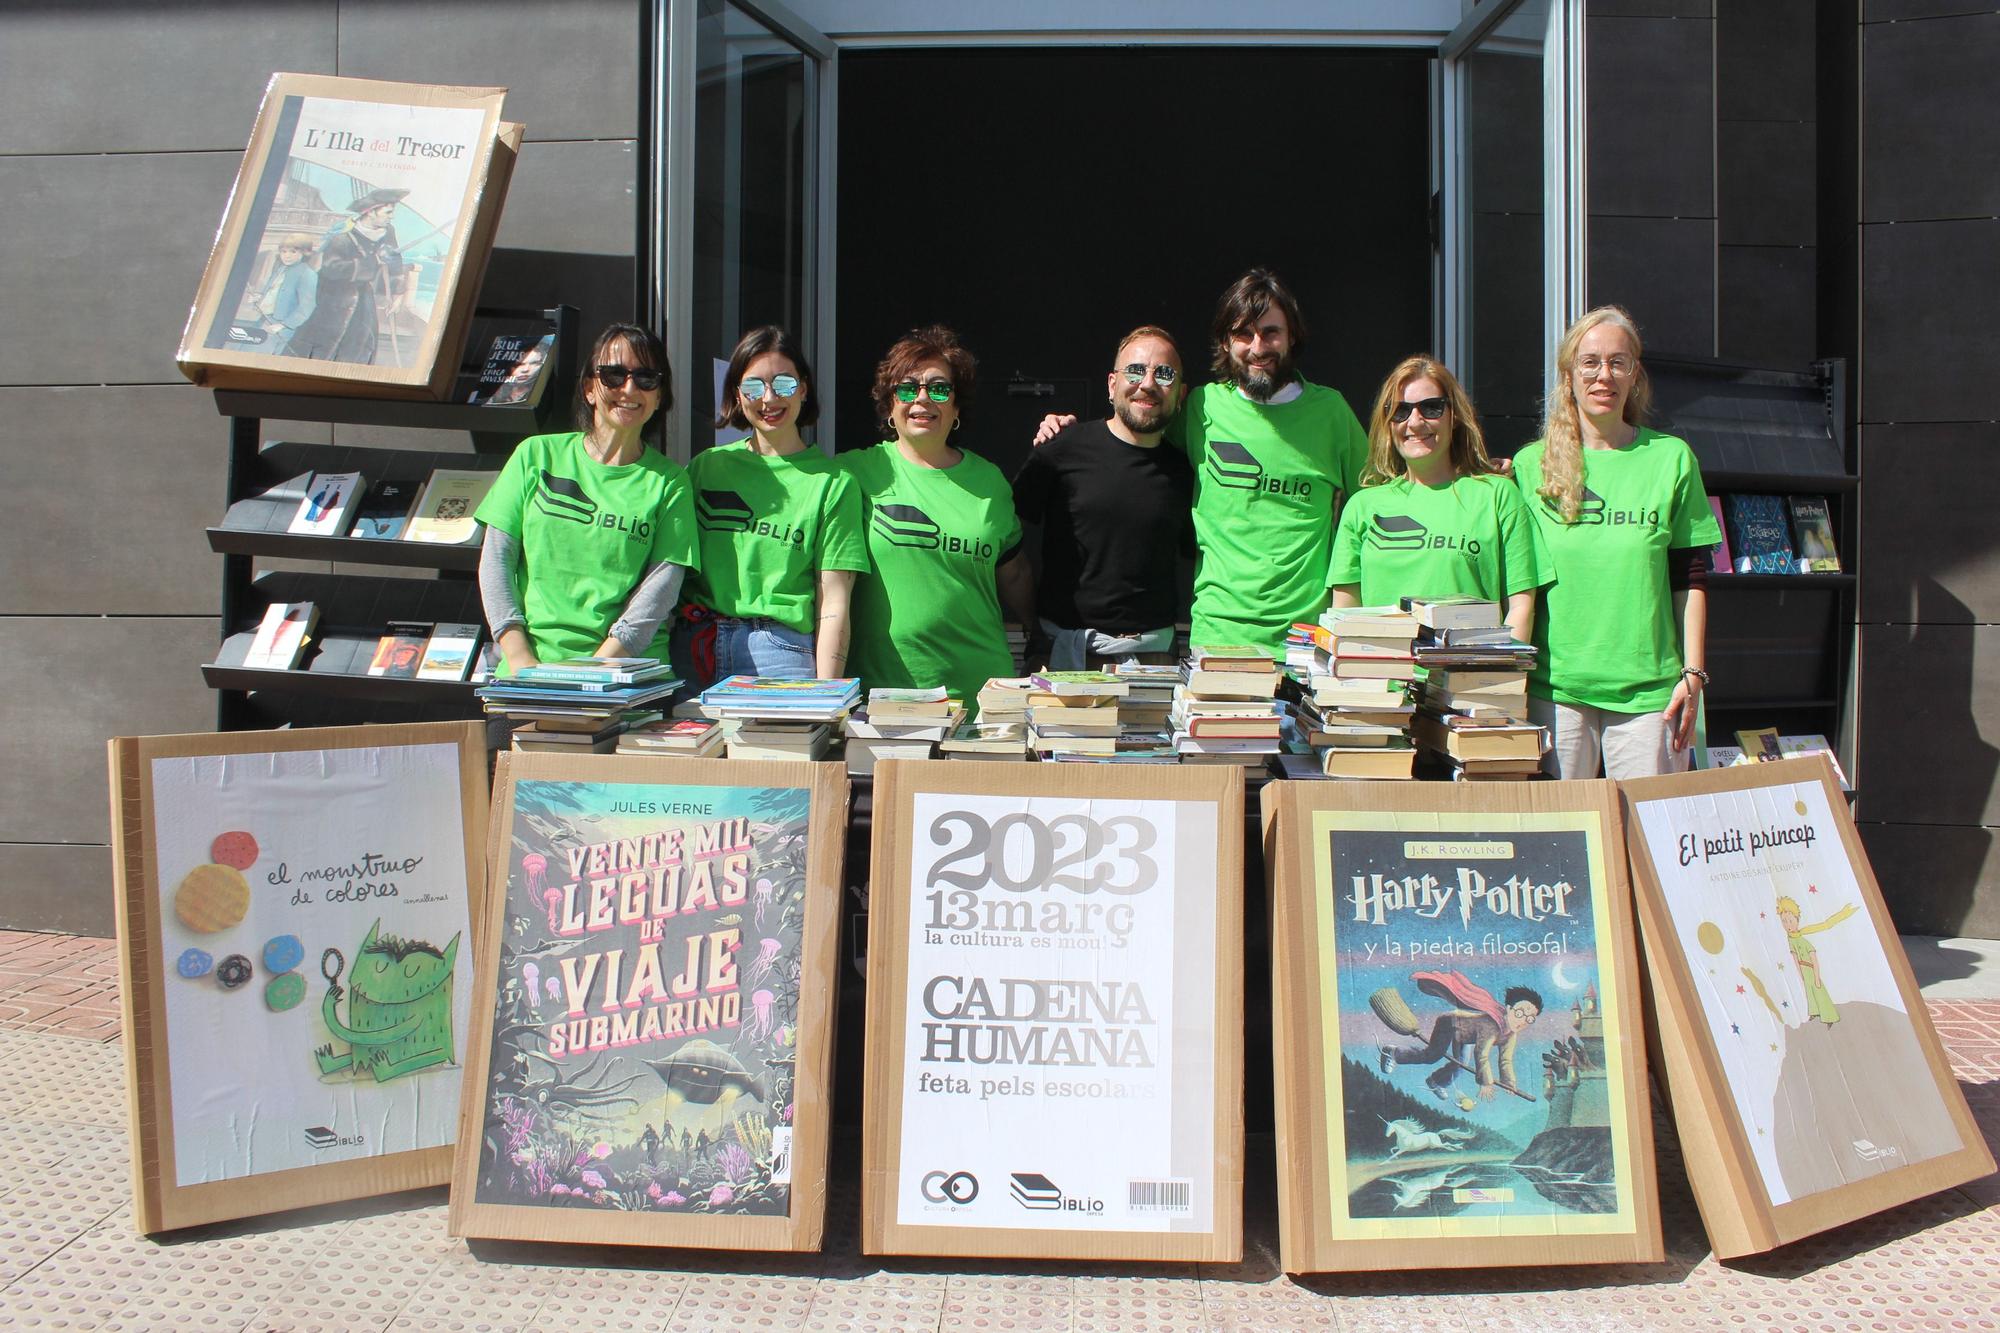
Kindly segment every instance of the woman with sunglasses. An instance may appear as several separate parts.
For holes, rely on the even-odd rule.
[[[534,664],[590,656],[667,656],[667,635],[661,631],[678,598],[684,573],[698,564],[692,499],[686,471],[647,445],[659,437],[659,413],[671,404],[671,385],[664,348],[651,332],[628,324],[612,324],[597,339],[579,379],[575,403],[576,432],[530,437],[517,447],[475,514],[486,530],[480,568],[481,601],[501,657],[501,676]]]
[[[1513,472],[1553,564],[1554,582],[1545,591],[1536,629],[1541,652],[1529,682],[1535,720],[1551,727],[1555,776],[1570,779],[1643,777],[1684,768],[1705,684],[1707,548],[1721,538],[1693,453],[1685,442],[1642,425],[1651,398],[1638,330],[1625,310],[1607,305],[1590,311],[1570,327],[1558,346],[1556,380],[1547,397],[1544,438],[1521,450]]]
[[[1369,453],[1360,488],[1343,509],[1334,540],[1328,577],[1335,607],[1394,604],[1401,597],[1469,596],[1504,603],[1506,622],[1516,639],[1532,639],[1537,587],[1546,582],[1530,515],[1518,491],[1489,460],[1474,408],[1457,379],[1432,357],[1408,357],[1393,370],[1377,395],[1369,431]]]
[[[718,425],[749,430],[747,438],[707,449],[693,459],[689,470],[695,493],[702,567],[689,578],[672,641],[677,672],[695,691],[731,674],[792,678],[844,676],[849,643],[849,601],[856,574],[869,568],[860,494],[849,475],[822,451],[808,446],[799,429],[817,419],[811,366],[791,336],[776,326],[762,326],[745,335],[734,350],[723,381]]]
[[[992,463],[951,443],[972,395],[976,361],[951,330],[935,325],[914,331],[894,344],[876,370],[872,394],[881,424],[893,439],[839,457],[864,496],[871,573],[855,587],[850,672],[863,678],[865,687],[946,687],[972,711],[987,679],[1015,673],[1002,622],[1001,603],[1026,626],[1036,625],[1031,564],[1021,550],[1022,532],[1007,479]]]

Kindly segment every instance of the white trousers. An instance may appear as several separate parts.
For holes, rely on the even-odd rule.
[[[1619,779],[1662,775],[1686,770],[1693,751],[1672,749],[1672,728],[1663,712],[1623,713],[1582,705],[1566,704],[1530,697],[1530,719],[1551,729],[1552,747],[1543,767],[1557,778],[1569,780],[1603,777]]]

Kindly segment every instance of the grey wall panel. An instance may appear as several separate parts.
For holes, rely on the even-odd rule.
[[[1810,123],[1780,122],[1722,122],[1718,127],[1717,153],[1719,233],[1720,244],[1810,246],[1816,241],[1816,127]]]
[[[1716,14],[1717,113],[1720,120],[1813,121],[1816,115],[1816,22],[1820,0],[1742,0],[1720,6]]]
[[[1993,216],[2000,213],[2000,98],[1991,76],[2000,63],[2000,11],[1979,16],[1868,26],[1862,36],[1863,112],[1862,222]]]
[[[2000,895],[1979,892],[1979,886],[2000,883],[2000,854],[1996,854],[1996,829],[1988,827],[1863,822],[1858,829],[1892,917],[1900,933],[1988,939],[2000,938]]]
[[[108,835],[105,741],[112,736],[213,730],[215,698],[203,684],[198,665],[212,656],[217,640],[214,618],[74,617],[0,617],[0,660],[31,665],[39,678],[60,684],[60,707],[55,688],[8,690],[0,701],[0,728],[13,755],[33,757],[33,762],[0,765],[0,842],[106,842]]]
[[[1637,320],[1650,355],[1714,356],[1715,340],[1716,225],[1712,220],[1603,217],[1593,214],[1589,219],[1587,263],[1587,303],[1592,306],[1608,303],[1624,304]]]
[[[539,0],[485,0],[475,7],[447,0],[340,0],[339,51],[340,73],[360,77],[507,87],[506,118],[525,123],[530,140],[631,138],[639,131],[641,18],[646,7],[634,0],[568,0],[556,7]]]
[[[1717,355],[1723,359],[1778,369],[1806,371],[1817,353],[1816,273],[1815,249],[1724,245],[1718,247],[1718,316]]]
[[[1592,17],[1586,30],[1589,212],[1642,217],[1715,217],[1713,22],[1693,20]]]
[[[2000,219],[1865,226],[1862,230],[1862,347],[1860,418],[1866,421],[1988,421],[2000,419],[2000,377],[1986,371],[2000,363],[2000,323],[1994,319],[1995,298],[2000,298]]]
[[[1604,16],[1662,18],[1713,18],[1715,11],[1715,0],[1587,0],[1586,14],[1590,19]]]
[[[0,615],[125,614],[214,614],[219,593],[220,557],[210,554],[202,531],[224,513],[226,434],[208,393],[185,385],[106,388],[0,388],[0,458],[7,459],[8,484],[0,488],[0,565],[10,572],[0,583]]]
[[[0,228],[0,307],[14,316],[0,323],[0,384],[185,383],[173,359],[242,154],[238,152],[0,158],[0,199],[8,200],[8,225]]]
[[[0,843],[0,883],[8,886],[0,896],[0,929],[43,930],[102,937],[115,935],[113,868],[108,846],[23,843]]]
[[[333,0],[297,0],[252,4],[219,0],[156,0],[150,3],[8,5],[0,48],[0,154],[44,154],[243,150],[269,75],[274,71],[333,73],[336,10]]]
[[[1991,0],[1862,0],[1861,7],[1863,24],[1870,24],[1992,12]]]
[[[1860,617],[1864,622],[2000,623],[2000,482],[2000,424],[1864,425],[1860,428],[1860,454],[1867,483],[1860,491],[1861,530],[1866,534],[1866,558],[1861,568]]]
[[[1984,720],[2000,715],[2000,673],[1975,670],[1975,663],[2000,655],[2000,626],[1924,623],[1921,625],[1861,625],[1861,717],[1857,762],[1866,818],[1888,822],[1971,825],[2000,823],[2000,749],[1982,736]],[[1919,593],[1920,613],[1949,595],[1938,589]]]

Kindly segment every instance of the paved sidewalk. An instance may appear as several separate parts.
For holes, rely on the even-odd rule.
[[[445,1234],[445,1191],[436,1189],[200,1229],[152,1242],[135,1234],[130,1221],[122,1052],[118,1043],[115,953],[110,941],[0,931],[0,1328],[263,1329],[536,1329],[1283,1330],[1855,1330],[2000,1328],[2000,1176],[1935,1196],[1757,1259],[1722,1265],[1709,1255],[1668,1122],[1656,1120],[1668,1259],[1664,1265],[1388,1274],[1290,1280],[1276,1270],[1275,1168],[1269,1136],[1251,1136],[1245,1264],[1145,1266],[875,1261],[858,1254],[858,1138],[835,1137],[827,1252],[795,1258],[609,1248],[480,1244],[476,1249]],[[2000,951],[1970,942],[1909,941],[1936,1020],[1989,1142],[2000,1142]]]

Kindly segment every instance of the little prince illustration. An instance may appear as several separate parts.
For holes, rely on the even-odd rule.
[[[1808,925],[1801,925],[1801,908],[1796,900],[1788,896],[1778,898],[1776,907],[1780,921],[1786,933],[1788,946],[1795,960],[1811,1016],[1829,1025],[1839,1021],[1839,1015],[1822,976],[1817,947],[1806,936],[1835,927],[1855,913],[1856,907],[1852,903],[1844,906],[1822,921]]]

